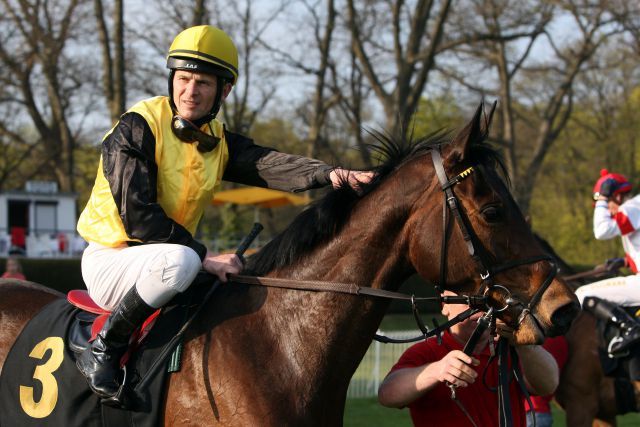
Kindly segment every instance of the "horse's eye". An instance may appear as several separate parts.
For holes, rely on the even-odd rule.
[[[490,205],[481,209],[481,213],[483,217],[487,222],[492,223],[496,223],[500,222],[504,219],[503,215],[503,211],[501,207],[496,205]]]

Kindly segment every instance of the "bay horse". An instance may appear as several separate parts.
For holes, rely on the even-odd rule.
[[[347,186],[331,191],[296,217],[289,227],[249,260],[248,270],[259,276],[347,283],[391,291],[416,272],[426,280],[462,294],[479,294],[484,290],[490,302],[504,309],[497,315],[516,329],[515,338],[519,344],[541,343],[545,336],[565,333],[578,310],[577,299],[565,283],[554,277],[555,269],[533,237],[506,184],[498,154],[485,143],[491,116],[481,104],[470,122],[452,138],[443,133],[404,142],[379,134],[379,151],[385,157],[374,180],[357,191]],[[390,302],[383,298],[271,288],[232,283],[222,286],[186,333],[182,370],[170,376],[163,409],[165,426],[223,426],[342,425],[348,383],[365,353]],[[38,286],[2,285],[0,291],[0,366],[23,325],[47,302],[59,296]]]
[[[565,411],[566,425],[580,427],[594,426],[605,427],[616,426],[616,416],[620,414],[616,397],[616,382],[614,378],[605,375],[600,360],[598,349],[601,344],[595,316],[582,310],[573,323],[566,336],[569,352],[567,361],[561,373],[560,382],[555,394],[555,399]],[[635,403],[636,408],[640,408],[640,381],[631,381]],[[600,278],[611,277],[606,275]]]
[[[616,416],[620,413],[616,402],[615,379],[604,374],[597,348],[601,345],[595,317],[588,312],[581,310],[566,335],[568,347],[568,358],[562,370],[558,387],[555,393],[555,399],[564,410],[566,425],[573,427],[608,427],[616,425]],[[558,255],[548,242],[536,234],[536,237],[548,253],[556,259],[559,275],[574,289],[591,282],[617,276],[620,271],[606,269],[603,265],[586,272],[578,273]],[[631,382],[635,393],[636,407],[640,408],[640,381]]]

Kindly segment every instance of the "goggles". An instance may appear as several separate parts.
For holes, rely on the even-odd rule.
[[[176,114],[172,119],[171,128],[175,136],[184,142],[189,143],[197,142],[197,150],[203,153],[209,152],[215,149],[220,140],[220,138],[206,133],[202,131],[192,122]]]

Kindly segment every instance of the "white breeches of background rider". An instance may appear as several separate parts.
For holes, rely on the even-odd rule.
[[[161,307],[177,294],[186,290],[193,281],[202,266],[201,260],[195,251],[186,246],[174,244],[151,244],[128,247],[124,246],[113,248],[91,243],[84,251],[81,264],[83,279],[93,300],[102,307],[110,310],[114,309],[129,289],[135,285],[141,298],[148,304],[155,308]]]
[[[579,287],[575,292],[582,306],[584,298],[589,296],[596,297],[610,301],[618,305],[625,306],[640,305],[640,275],[634,275],[618,277],[603,280]]]

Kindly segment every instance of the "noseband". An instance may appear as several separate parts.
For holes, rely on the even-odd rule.
[[[444,194],[443,211],[443,233],[441,249],[440,276],[438,287],[446,289],[447,263],[447,250],[450,230],[449,213],[454,217],[463,236],[469,253],[475,262],[478,273],[482,282],[482,292],[484,304],[483,310],[493,309],[496,314],[516,305],[524,306],[518,318],[518,326],[541,300],[543,294],[552,282],[557,272],[555,260],[550,255],[543,255],[517,260],[513,260],[497,264],[490,262],[492,258],[477,236],[459,200],[454,191],[454,186],[469,176],[474,172],[474,168],[470,167],[451,179],[447,177],[439,147],[431,149],[432,161],[442,190]],[[493,277],[497,274],[523,265],[546,261],[553,267],[543,283],[537,290],[526,305],[513,296],[508,288],[495,282]],[[490,307],[489,302],[489,296],[495,293],[503,295],[504,303],[503,307]],[[536,318],[532,316],[535,322],[539,323]],[[440,294],[442,289],[438,289],[438,295]]]

